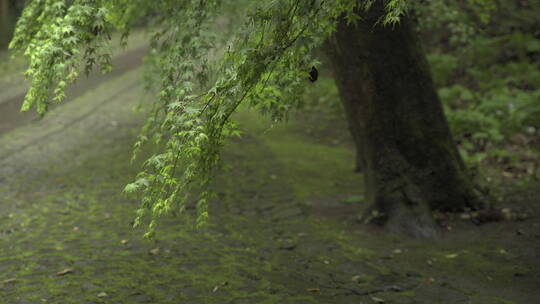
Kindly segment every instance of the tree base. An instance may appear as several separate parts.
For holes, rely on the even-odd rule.
[[[365,211],[361,219],[363,223],[370,224],[375,224],[385,228],[390,232],[408,235],[415,238],[428,239],[434,239],[439,238],[442,234],[442,229],[433,216],[433,211],[454,213],[465,212],[470,212],[476,210],[486,210],[487,206],[481,193],[470,193],[467,191],[461,195],[452,198],[460,197],[460,201],[453,202],[454,207],[459,206],[461,207],[450,210],[435,207],[423,198],[422,192],[411,183],[406,186],[387,192],[379,192],[373,199],[374,203]],[[445,204],[438,204],[439,207],[447,206]]]
[[[373,205],[366,210],[361,218],[362,223],[366,224],[375,225],[385,228],[389,232],[400,234],[404,234],[415,238],[424,239],[437,239],[442,235],[442,231],[440,227],[434,219],[429,208],[417,206],[408,206],[402,203],[397,203],[389,208],[383,208]]]

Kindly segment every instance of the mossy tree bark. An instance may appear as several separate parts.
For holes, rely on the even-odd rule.
[[[339,25],[335,36],[327,42],[326,49],[333,67],[337,85],[349,120],[350,129],[358,150],[358,157],[364,176],[368,201],[372,204],[365,216],[366,220],[372,218],[394,231],[404,232],[419,237],[435,237],[439,232],[431,215],[431,210],[455,211],[480,208],[482,203],[460,157],[451,134],[432,80],[428,64],[411,21],[405,16],[396,26],[384,26],[376,23],[384,12],[380,0],[368,12],[360,12],[362,19],[356,24],[348,24],[344,19]]]

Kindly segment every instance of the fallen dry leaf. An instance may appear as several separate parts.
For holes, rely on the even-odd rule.
[[[159,248],[155,248],[151,250],[150,249],[149,254],[154,255],[158,255],[160,253],[160,249]]]
[[[17,281],[17,279],[15,278],[11,278],[1,281],[5,284],[9,283],[13,283]]]
[[[217,285],[213,288],[212,292],[216,292],[217,291],[222,287],[228,285],[228,282],[226,281],[224,282],[220,283],[222,284]]]
[[[97,297],[102,298],[106,297],[109,295],[105,292],[100,292],[97,296]]]
[[[277,249],[286,250],[294,250],[296,247],[296,245],[292,243],[287,243],[289,244],[284,244],[278,247],[280,248]]]
[[[511,178],[515,176],[510,172],[506,171],[505,171],[503,171],[502,174],[505,178],[506,177]]]
[[[379,303],[383,303],[386,302],[382,299],[377,297],[372,296],[371,298],[374,302]]]
[[[71,268],[67,268],[63,270],[56,273],[56,276],[62,276],[73,273],[75,271]]]

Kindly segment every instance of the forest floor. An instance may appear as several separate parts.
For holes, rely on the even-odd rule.
[[[502,221],[477,226],[466,220],[452,220],[446,223],[447,230],[440,240],[417,240],[364,227],[357,218],[365,207],[362,197],[361,175],[352,172],[354,155],[350,144],[322,132],[308,133],[310,121],[294,120],[276,127],[247,110],[237,115],[245,130],[243,137],[233,141],[225,148],[224,160],[230,169],[221,173],[214,185],[219,195],[210,205],[211,215],[207,229],[195,230],[177,218],[163,218],[154,240],[143,239],[144,228],[134,230],[131,225],[138,203],[122,194],[123,186],[134,178],[141,164],[130,164],[132,146],[144,119],[143,115],[132,110],[143,97],[138,56],[128,52],[116,60],[127,59],[125,69],[100,80],[79,82],[79,89],[70,101],[54,108],[44,119],[19,118],[17,111],[0,110],[0,122],[12,121],[0,130],[0,303],[344,303],[448,303],[540,303],[540,217],[539,189],[506,190],[503,206],[528,210],[530,217],[521,221]],[[0,107],[20,94],[13,85],[3,85],[0,80]]]

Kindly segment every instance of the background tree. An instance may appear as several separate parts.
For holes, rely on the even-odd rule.
[[[8,44],[12,36],[12,32],[16,21],[15,8],[11,0],[0,0],[0,49],[4,49]]]
[[[112,0],[80,1],[47,0],[29,2],[18,22],[11,48],[25,52],[31,61],[27,74],[33,80],[21,109],[35,108],[44,115],[50,102],[62,100],[66,85],[76,80],[82,67],[88,72],[96,63],[105,72],[110,70],[109,36],[117,28],[127,37],[131,27],[142,19],[151,18],[151,50],[148,62],[152,76],[149,86],[159,88],[149,119],[135,147],[135,156],[145,141],[151,140],[163,146],[162,152],[150,157],[135,182],[126,186],[126,192],[139,192],[143,201],[136,220],[138,226],[149,211],[151,216],[148,235],[152,235],[158,217],[173,210],[183,211],[193,193],[198,193],[198,225],[208,218],[207,201],[211,196],[208,186],[219,165],[219,153],[227,138],[238,134],[238,126],[230,117],[243,104],[248,104],[277,120],[286,118],[288,111],[298,106],[298,97],[303,93],[311,67],[318,64],[312,53],[329,38],[329,51],[357,146],[361,151],[369,200],[373,205],[370,214],[414,235],[432,236],[436,232],[429,209],[457,210],[478,206],[478,201],[450,135],[422,52],[408,18],[398,21],[408,8],[404,0],[374,1],[341,0],[329,1],[274,0],[255,3],[244,17],[246,23],[235,31],[232,39],[220,40],[215,34],[216,17],[225,9],[218,1],[151,1],[147,0],[125,1]]]
[[[394,27],[374,26],[384,13],[384,7],[380,1],[366,12],[360,12],[361,18],[357,24],[349,24],[343,19],[339,22],[336,33],[327,45],[328,54],[335,69],[336,80],[362,164],[368,200],[373,205],[366,217],[373,216],[387,222],[394,231],[407,231],[413,235],[426,236],[436,233],[429,210],[454,211],[479,208],[482,204],[467,173],[450,132],[438,97],[433,84],[428,64],[411,20],[405,15]]]

